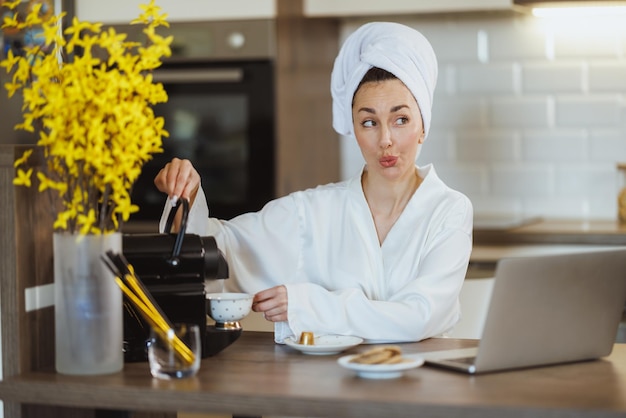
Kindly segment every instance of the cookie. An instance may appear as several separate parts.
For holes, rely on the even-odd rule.
[[[373,348],[357,355],[350,360],[350,362],[365,364],[394,364],[403,361],[400,347],[388,345],[386,346],[381,346]]]

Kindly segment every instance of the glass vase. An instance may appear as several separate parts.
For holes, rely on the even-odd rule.
[[[100,258],[108,249],[120,254],[122,250],[122,233],[113,233],[101,235],[86,235],[63,233],[54,233],[53,241],[55,296],[55,363],[57,372],[72,375],[94,375],[114,373],[123,369],[123,296],[112,274]]]

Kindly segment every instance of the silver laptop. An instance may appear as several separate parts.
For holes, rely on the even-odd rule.
[[[497,266],[494,286],[487,315],[478,348],[425,353],[426,364],[443,367],[472,374],[595,359],[611,354],[626,301],[626,249],[612,249],[578,253],[501,259]]]

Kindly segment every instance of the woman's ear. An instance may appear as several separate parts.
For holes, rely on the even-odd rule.
[[[425,139],[425,132],[423,129],[422,132],[418,139],[418,143],[421,144],[423,144]]]

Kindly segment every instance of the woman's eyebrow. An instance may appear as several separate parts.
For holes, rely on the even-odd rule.
[[[372,108],[364,107],[362,107],[358,109],[358,112],[362,112],[361,111],[373,114],[376,114],[376,111]]]
[[[398,111],[404,108],[408,108],[408,105],[404,104],[400,104],[402,105],[398,105],[391,107],[390,112],[391,113],[397,112]],[[373,114],[377,114],[376,113],[375,109],[367,107],[363,107],[358,109],[358,112],[362,112],[361,111]]]
[[[404,108],[408,108],[408,105],[402,104],[401,105],[393,106],[390,110],[391,114],[392,113],[396,112]]]

